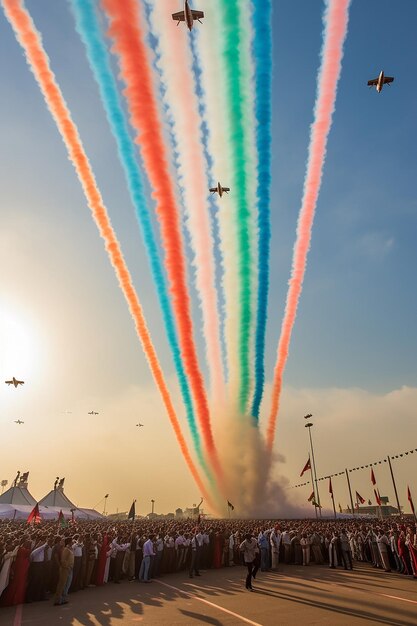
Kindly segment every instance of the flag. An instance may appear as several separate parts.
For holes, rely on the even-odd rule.
[[[128,519],[132,519],[133,522],[135,518],[135,504],[136,500],[133,500],[133,501],[128,514]]]
[[[331,477],[329,477],[329,494],[330,492],[332,499],[333,497],[333,491]]]
[[[62,528],[67,527],[67,522],[63,514],[62,509],[61,509],[59,513],[58,520],[58,526],[60,526]]]
[[[31,523],[31,522],[35,523],[39,523],[41,522],[41,518],[40,516],[38,503],[37,502],[35,506],[33,509],[30,513],[27,519],[27,523]]]
[[[313,491],[309,497],[308,500],[310,503],[314,498],[314,489]]]
[[[229,508],[233,511],[235,507],[233,505],[230,501],[227,501],[227,504]]]
[[[366,503],[365,502],[365,500],[356,490],[355,494],[356,496],[356,500],[360,502],[362,504]]]
[[[375,498],[378,506],[381,506],[381,501],[379,493],[375,488],[374,490]]]
[[[307,462],[304,467],[301,473],[300,472],[300,477],[302,477],[305,472],[311,469],[310,458],[311,457],[309,457]]]
[[[372,467],[371,469],[371,481],[373,485],[376,485],[376,480]]]
[[[413,513],[415,516],[415,510],[411,494],[409,487],[408,485],[407,488],[407,497],[411,507]]]

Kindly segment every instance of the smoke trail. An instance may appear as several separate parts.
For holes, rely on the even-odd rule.
[[[219,8],[222,17],[221,26],[221,50],[224,78],[228,96],[226,105],[227,119],[226,133],[232,149],[233,168],[231,185],[237,202],[236,225],[238,256],[238,332],[237,357],[239,362],[238,403],[240,413],[245,413],[251,383],[249,363],[250,359],[250,348],[251,326],[253,318],[252,301],[253,279],[252,275],[254,238],[249,201],[250,197],[250,179],[247,168],[251,155],[248,149],[248,129],[254,126],[249,112],[249,87],[245,89],[249,69],[245,65],[244,45],[249,43],[250,36],[245,28],[245,14],[237,0],[230,0],[226,3],[220,2]]]
[[[137,133],[137,138],[150,182],[154,190],[153,195],[157,203],[156,210],[161,228],[161,236],[166,257],[165,265],[167,270],[179,334],[183,360],[190,383],[208,457],[221,485],[221,472],[211,428],[209,411],[202,376],[199,368],[193,336],[193,327],[190,311],[190,300],[186,284],[185,265],[180,227],[173,186],[170,177],[163,136],[153,89],[152,76],[143,37],[139,12],[135,0],[125,0],[122,4],[117,0],[102,0],[101,3],[110,21],[109,35],[114,41],[113,49],[119,58],[121,76],[126,85],[125,95],[129,110],[131,123]]]
[[[168,296],[165,278],[149,214],[140,171],[137,165],[135,146],[130,137],[129,131],[118,93],[117,85],[112,73],[109,56],[99,27],[94,5],[92,0],[72,0],[73,11],[76,19],[76,26],[86,48],[89,62],[99,87],[101,99],[113,134],[117,142],[119,158],[125,174],[130,195],[142,233],[142,237],[150,262],[153,277],[156,287],[166,331],[174,362],[186,411],[187,418],[196,452],[200,463],[206,472],[208,472],[202,451],[200,438],[195,421],[189,387],[183,366],[170,302]]]
[[[340,75],[344,41],[347,33],[349,0],[326,0],[326,9],[323,17],[324,27],[324,37],[321,54],[321,65],[318,76],[318,84],[313,123],[311,129],[308,161],[304,185],[304,193],[297,226],[297,236],[294,248],[291,275],[277,353],[277,362],[275,366],[271,409],[267,432],[268,449],[272,450],[282,385],[282,379],[288,355],[291,336],[303,283],[315,210],[320,187],[326,151],[327,138],[331,127],[332,117],[335,106],[338,79]]]
[[[199,133],[200,119],[198,112],[198,105],[193,87],[191,59],[188,48],[187,37],[183,32],[179,32],[170,14],[178,8],[177,0],[166,0],[163,4],[159,3],[155,4],[145,0],[152,25],[152,35],[157,38],[159,55],[157,65],[158,75],[164,87],[165,101],[166,107],[172,115],[172,128],[175,138],[176,159],[178,164],[179,181],[186,208],[186,225],[189,231],[192,243],[197,288],[200,296],[208,365],[212,387],[212,397],[224,402],[224,382],[222,374],[222,364],[219,327],[219,317],[217,311],[217,295],[215,285],[215,268],[208,201],[209,185],[205,174],[204,155],[204,147]]]
[[[258,242],[258,289],[257,312],[255,346],[255,386],[251,414],[258,420],[264,386],[265,372],[264,360],[265,346],[265,338],[269,284],[270,229],[271,137],[272,56],[271,0],[255,0],[253,18],[255,31],[254,52],[256,63],[255,81],[257,134],[256,139],[258,154],[258,173],[257,184],[259,244]]]
[[[227,367],[227,360],[224,329],[225,319],[225,296],[223,286],[223,277],[224,269],[223,258],[221,252],[220,230],[218,212],[218,205],[213,194],[211,192],[208,200],[210,209],[210,213],[214,243],[216,270],[216,284],[218,292],[218,311],[219,309],[220,338],[224,376],[226,382],[228,378]],[[215,179],[213,169],[213,156],[210,151],[209,138],[209,128],[202,81],[202,70],[200,65],[196,39],[196,28],[190,34],[190,46],[192,57],[192,69],[194,77],[195,88],[201,124],[201,129],[205,163],[208,180],[212,183]]]
[[[76,127],[50,66],[48,57],[42,45],[41,37],[24,5],[22,0],[1,0],[5,14],[12,27],[19,42],[23,49],[28,63],[40,88],[46,103],[54,119],[75,169],[94,219],[101,236],[104,240],[106,249],[126,300],[151,371],[162,398],[179,445],[190,472],[205,498],[211,501],[192,459],[182,432],[143,314],[141,305],[135,290],[117,239],[102,199]]]
[[[204,27],[193,29],[195,48],[198,60],[198,64],[201,69],[200,78],[207,119],[209,120],[207,139],[208,151],[211,157],[212,183],[219,181],[226,186],[231,186],[233,157],[231,146],[227,138],[226,127],[226,91],[223,79],[223,73],[219,50],[221,43],[220,31],[221,27],[220,16],[217,6],[213,4],[212,9],[205,14]],[[236,198],[232,189],[230,194],[225,196],[220,200],[216,194],[211,198],[215,204],[219,230],[219,245],[222,262],[222,283],[224,298],[224,321],[225,353],[227,367],[229,404],[236,404],[235,410],[238,410],[236,399],[238,394],[238,381],[239,361],[236,347],[238,342],[238,304],[237,287],[239,283],[237,260],[238,256],[235,215],[236,211]]]
[[[250,356],[250,328],[253,315],[251,298],[253,245],[256,241],[251,232],[252,221],[249,209],[250,185],[248,178],[248,164],[253,162],[248,146],[250,133],[244,131],[253,127],[248,99],[250,69],[245,64],[247,57],[241,49],[251,39],[245,28],[248,16],[246,10],[242,10],[234,0],[227,3],[213,0],[210,11],[205,16],[204,26],[199,29],[197,39],[206,107],[210,123],[208,142],[213,159],[213,169],[222,183],[231,187],[230,197],[223,198],[220,203],[219,223],[224,272],[223,286],[226,299],[225,330],[229,379],[229,398],[235,405],[235,413],[244,413],[251,383],[249,366]]]

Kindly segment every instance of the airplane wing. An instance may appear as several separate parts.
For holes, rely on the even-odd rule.
[[[8,381],[4,381],[6,382],[4,383],[9,385],[13,384],[13,381],[12,380]]]
[[[369,86],[373,86],[377,85],[378,81],[378,78],[375,79],[369,80],[368,79],[367,85]]]
[[[215,188],[210,188],[209,191],[213,193],[217,192],[217,190],[218,192],[217,187]]]
[[[223,189],[223,192],[229,192],[230,190],[230,188],[225,187],[221,188]]]
[[[20,381],[18,380],[16,381],[18,385],[19,383],[20,385],[24,384],[24,381]]]
[[[182,11],[172,14],[172,16],[173,20],[178,21],[185,21],[185,15],[184,11]]]
[[[204,18],[204,12],[200,11],[192,10],[191,12],[194,20],[198,20],[202,18]]]
[[[384,77],[384,84],[390,83],[394,81],[394,77]]]

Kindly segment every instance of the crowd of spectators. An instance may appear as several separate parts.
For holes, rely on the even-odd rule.
[[[56,522],[43,522],[33,525],[15,521],[0,521],[0,607],[50,599],[57,605],[68,603],[68,595],[83,589],[109,583],[118,584],[123,580],[149,583],[153,579],[175,572],[183,572],[187,577],[199,576],[202,571],[216,568],[247,565],[246,588],[251,590],[253,578],[259,568],[263,571],[277,570],[280,563],[308,566],[312,565],[336,568],[352,569],[357,561],[363,561],[373,567],[417,578],[417,529],[414,518],[394,518],[386,520],[365,519],[331,520],[202,520],[197,527],[195,520],[167,521],[140,519],[115,523],[108,520],[73,522],[63,527]]]

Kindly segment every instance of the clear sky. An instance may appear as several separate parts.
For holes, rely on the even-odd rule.
[[[0,387],[0,478],[12,479],[18,469],[29,472],[32,495],[40,499],[52,486],[56,476],[66,477],[66,493],[78,504],[91,507],[109,492],[109,510],[127,510],[135,497],[139,514],[149,513],[151,497],[156,500],[156,510],[165,512],[197,503],[200,495],[188,474],[152,380],[126,306],[62,142],[4,14],[0,10],[0,186],[0,380],[15,376],[26,380],[24,388]],[[415,287],[417,216],[417,84],[415,80],[417,4],[414,0],[353,0],[342,70],[304,286],[292,340],[276,441],[281,460],[274,472],[296,485],[309,452],[302,416],[313,412],[317,468],[320,476],[417,448],[417,332],[417,291]],[[272,253],[266,364],[269,384],[272,378],[302,191],[321,42],[323,3],[319,0],[273,0],[274,15]],[[141,298],[153,338],[181,413],[181,406],[147,262],[115,148],[68,2],[28,0],[28,7],[41,34],[53,68],[78,127]],[[407,480],[417,499],[416,452],[393,462],[403,505]],[[367,88],[366,82],[382,69],[396,80],[380,94]],[[368,469],[352,474],[354,486],[366,499],[372,495]],[[386,464],[376,470],[380,492],[395,500]],[[340,478],[333,483],[336,500],[348,504],[345,482]],[[309,487],[292,490],[297,502],[307,500]],[[270,389],[268,385],[261,416],[266,420]],[[197,9],[210,10],[208,0],[201,0]],[[14,424],[15,418],[25,420],[23,427]],[[99,416],[87,415],[94,408]]]

